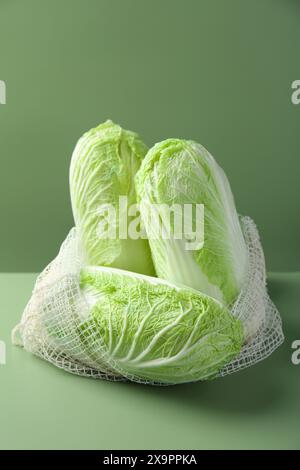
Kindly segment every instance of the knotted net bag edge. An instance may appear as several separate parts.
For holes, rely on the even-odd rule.
[[[231,309],[231,313],[243,322],[247,340],[242,349],[239,355],[228,364],[220,371],[219,376],[224,376],[242,370],[255,364],[265,359],[273,353],[284,341],[284,336],[282,328],[282,321],[279,312],[269,296],[267,289],[266,271],[264,255],[257,228],[253,220],[248,215],[241,218],[241,224],[248,252],[248,267],[242,289]]]

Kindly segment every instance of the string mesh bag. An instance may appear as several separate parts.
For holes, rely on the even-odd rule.
[[[168,385],[168,380],[161,381],[159,376],[148,378],[137,373],[130,373],[111,355],[99,329],[99,325],[95,319],[90,318],[90,305],[80,286],[80,273],[84,264],[80,241],[75,228],[73,228],[62,245],[58,255],[37,278],[32,295],[24,311],[20,324],[12,332],[12,343],[23,347],[28,351],[66,371],[78,375],[113,381],[131,381],[156,385]],[[268,295],[266,285],[266,272],[263,252],[255,224],[249,217],[241,217],[241,224],[248,251],[248,268],[240,294],[230,309],[231,314],[243,323],[243,344],[238,355],[222,366],[217,375],[221,377],[251,366],[269,356],[284,340],[280,315]],[[170,384],[177,383],[173,379]],[[155,283],[155,278],[149,278]]]
[[[248,267],[245,279],[244,284],[238,297],[231,308],[232,315],[242,321],[244,327],[245,341],[239,356],[232,361],[222,369],[219,375],[224,376],[253,365],[271,355],[284,340],[281,317],[276,307],[268,295],[266,283],[266,272],[264,255],[260,240],[258,231],[253,220],[249,217],[240,217],[241,224],[248,251]]]

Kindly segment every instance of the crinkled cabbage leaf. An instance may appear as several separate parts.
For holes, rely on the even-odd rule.
[[[227,305],[232,304],[240,291],[244,278],[247,265],[247,250],[230,186],[226,176],[224,172],[204,147],[192,141],[176,139],[169,139],[155,145],[147,154],[136,177],[136,188],[143,222],[148,236],[156,272],[159,277],[194,288],[215,298]],[[155,227],[153,223],[146,215],[149,206],[156,207],[163,224],[166,215],[158,207],[164,203],[169,208],[173,205],[182,207],[186,204],[199,205],[204,205],[204,244],[196,249],[186,250],[186,242],[189,238],[182,229],[183,239],[176,239],[173,235],[168,239],[153,233]],[[192,218],[197,216],[197,211],[192,211]]]
[[[137,134],[123,129],[109,120],[85,133],[78,142],[73,153],[70,168],[70,189],[72,206],[75,223],[80,235],[84,251],[86,264],[110,266],[151,275],[155,274],[147,239],[119,238],[119,220],[125,220],[126,214],[120,213],[119,196],[126,196],[128,205],[136,203],[136,196],[134,178],[143,158],[147,152],[147,148]],[[108,225],[110,230],[104,230]],[[116,212],[112,218],[114,208]]]
[[[93,267],[82,268],[80,286],[89,308],[89,315],[82,323],[80,329],[90,352],[101,350],[100,344],[105,346],[110,368],[115,367],[117,373],[145,381],[165,383],[177,383],[214,378],[226,363],[239,354],[243,340],[243,331],[241,322],[233,317],[226,307],[210,297],[189,288],[177,286],[163,280],[111,268]],[[99,362],[103,361],[102,355]]]

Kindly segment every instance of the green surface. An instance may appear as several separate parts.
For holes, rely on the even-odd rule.
[[[112,383],[82,378],[68,374],[16,347],[10,346],[10,331],[19,319],[33,286],[35,274],[0,274],[0,339],[7,341],[7,364],[0,367],[1,412],[0,433],[0,448],[21,449],[57,448],[68,449],[84,448],[109,449],[161,449],[165,448],[178,449],[205,448],[300,449],[299,423],[300,417],[300,367],[291,363],[291,344],[296,339],[300,339],[300,274],[272,274],[269,279],[269,290],[282,315],[286,341],[270,358],[252,368],[213,382],[159,388],[134,384]]]
[[[295,216],[299,211],[299,129],[300,107],[291,105],[291,83],[299,78],[300,4],[299,0],[88,0],[0,0],[0,78],[7,84],[7,104],[0,107],[0,185],[3,195],[0,199],[2,221],[0,237],[1,254],[0,271],[40,271],[56,253],[72,222],[68,190],[68,169],[71,153],[76,141],[83,132],[109,117],[127,128],[138,131],[149,145],[168,137],[192,138],[207,147],[225,169],[232,184],[239,211],[253,217],[261,230],[269,271],[299,271],[299,242],[300,218]]]

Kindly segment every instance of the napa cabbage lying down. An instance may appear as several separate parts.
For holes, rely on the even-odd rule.
[[[89,354],[95,359],[93,352],[101,350],[100,345],[104,344],[109,360],[108,367],[127,377],[132,376],[136,379],[165,383],[178,383],[214,378],[222,368],[226,364],[238,354],[243,342],[243,331],[241,322],[233,317],[227,309],[213,298],[189,288],[177,286],[163,280],[117,269],[101,267],[86,267],[81,272],[80,286],[89,308],[88,318],[82,321],[79,331],[89,349]],[[99,356],[100,364],[104,361]]]

